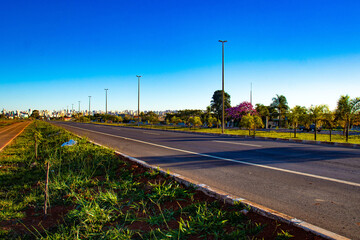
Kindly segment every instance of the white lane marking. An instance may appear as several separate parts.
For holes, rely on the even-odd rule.
[[[145,131],[142,133],[153,135],[161,135],[157,133],[146,132]]]
[[[96,131],[82,128],[78,127],[70,126],[71,127],[76,128],[87,131],[105,135],[109,136],[123,139],[150,145],[158,147],[167,149],[181,152],[200,156],[222,160],[232,162],[240,163],[246,165],[254,166],[263,168],[268,169],[275,170],[288,173],[310,177],[339,183],[360,187],[360,183],[357,183],[338,179],[327,177],[306,173],[290,170],[274,167],[253,163],[237,160],[219,157],[217,156],[199,153],[194,152],[186,150],[179,149],[162,145],[157,144],[143,141],[135,139],[128,138],[120,136]],[[68,126],[70,125],[65,125]]]
[[[264,147],[261,145],[249,144],[237,142],[222,141],[213,140],[213,142],[226,143],[230,144],[243,145],[247,146],[260,147]]]

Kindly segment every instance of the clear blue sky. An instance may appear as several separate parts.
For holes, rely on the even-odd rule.
[[[77,107],[80,100],[82,108],[88,108],[88,95],[92,96],[92,109],[105,110],[105,88],[108,88],[108,110],[137,109],[137,75],[143,75],[141,85],[141,110],[205,109],[209,104],[214,91],[221,88],[221,44],[218,39],[228,40],[225,46],[225,89],[231,96],[232,106],[249,99],[250,83],[253,82],[253,103],[262,103],[268,105],[276,94],[286,95],[290,106],[301,105],[308,107],[312,104],[327,104],[333,109],[340,95],[349,94],[352,98],[360,96],[360,1],[332,1],[324,0],[314,1],[268,0],[228,1],[165,0],[109,1],[24,1],[1,1],[0,12],[0,107],[8,110],[23,109],[63,109],[73,104]]]

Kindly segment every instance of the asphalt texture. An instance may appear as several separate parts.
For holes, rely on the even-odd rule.
[[[0,128],[0,151],[6,146],[23,130],[30,122],[20,122],[16,123],[3,127]]]
[[[341,235],[354,239],[360,239],[360,149],[342,148],[340,147],[281,142],[266,140],[248,139],[220,136],[213,136],[188,133],[153,130],[67,122],[52,122],[79,135],[85,136],[97,143],[107,146],[148,163],[171,171],[226,192],[310,223]]]

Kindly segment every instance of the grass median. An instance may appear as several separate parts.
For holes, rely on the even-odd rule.
[[[44,122],[35,121],[12,144],[4,149],[0,154],[0,238],[9,239],[291,239],[321,239],[294,227],[267,219],[252,212],[241,204],[228,205],[211,198],[191,187],[186,187],[173,180],[170,176],[164,176],[155,170],[149,170],[116,155],[112,150],[93,145],[86,140],[78,138],[65,130]],[[72,146],[61,147],[61,143],[68,142],[71,138],[78,142]],[[46,189],[46,172],[49,172],[48,193]],[[35,152],[35,138],[38,146],[37,159]],[[44,211],[46,201],[47,215]],[[44,200],[48,194],[48,201]]]

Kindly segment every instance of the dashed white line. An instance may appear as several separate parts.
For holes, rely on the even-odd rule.
[[[221,160],[225,161],[234,162],[246,165],[254,166],[283,172],[299,175],[309,177],[335,182],[353,186],[360,187],[360,183],[357,183],[338,179],[311,174],[285,169],[259,164],[243,161],[226,158],[219,157],[217,156],[199,153],[194,152],[190,151],[166,146],[135,139],[120,136],[91,130],[67,125],[67,126],[91,132],[109,136],[128,140],[145,144],[162,148],[185,153],[212,158]]]
[[[213,142],[226,143],[230,144],[243,145],[247,146],[260,147],[264,147],[261,145],[249,144],[237,142],[222,141],[213,140]]]
[[[153,135],[161,135],[157,133],[146,132],[145,131],[142,133]]]

